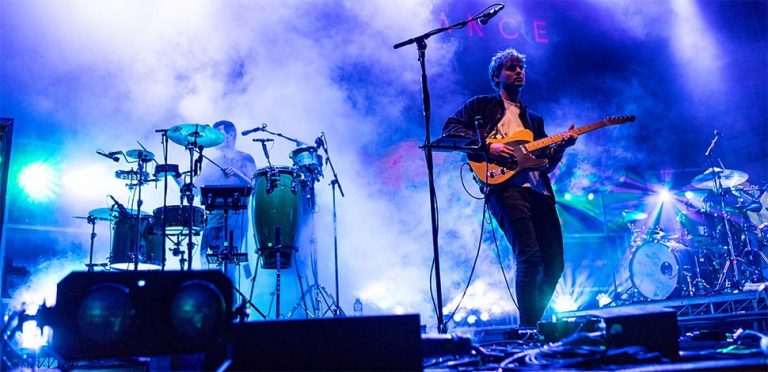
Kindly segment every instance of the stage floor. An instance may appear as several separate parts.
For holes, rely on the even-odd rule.
[[[519,329],[512,327],[497,327],[455,330],[450,337],[424,337],[425,369],[474,370],[519,370],[542,369],[571,370],[611,370],[622,371],[743,370],[768,371],[768,288],[757,285],[752,291],[654,301],[643,301],[610,308],[557,313],[555,321],[539,325],[538,329]],[[642,321],[644,314],[649,316],[663,308],[676,315],[677,329],[654,330],[654,321],[643,325],[651,333],[664,335],[657,341],[662,345],[665,339],[673,339],[680,350],[650,350],[644,347],[629,345],[612,345],[606,334],[604,321],[598,319],[609,314],[637,314],[637,320]],[[562,337],[552,341],[552,329],[557,326]]]

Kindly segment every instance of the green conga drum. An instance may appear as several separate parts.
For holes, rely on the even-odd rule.
[[[263,269],[277,269],[277,253],[280,252],[280,269],[290,268],[294,253],[298,248],[298,241],[306,208],[302,206],[302,199],[301,174],[291,167],[280,166],[260,168],[253,177],[253,209],[254,239],[257,245],[257,251],[261,258]]]

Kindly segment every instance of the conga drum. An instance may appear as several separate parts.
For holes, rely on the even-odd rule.
[[[266,269],[277,269],[277,253],[280,252],[280,269],[290,268],[294,251],[298,249],[298,240],[306,209],[302,204],[301,174],[292,167],[282,166],[260,168],[253,177],[253,214],[254,236],[262,262],[262,267]]]

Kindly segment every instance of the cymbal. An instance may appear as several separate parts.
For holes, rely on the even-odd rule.
[[[702,174],[693,178],[691,185],[697,188],[704,189],[715,189],[713,179],[715,176],[719,176],[722,187],[727,188],[738,185],[746,181],[750,177],[747,173],[742,171],[725,169],[715,167],[709,169]]]
[[[205,148],[215,147],[224,142],[224,135],[218,130],[206,124],[201,124],[188,123],[184,124],[181,124],[171,127],[167,132],[168,139],[173,142],[182,146],[186,146],[191,144],[197,147],[201,146]]]
[[[98,220],[113,221],[119,217],[119,210],[115,207],[110,208],[99,208],[89,211],[88,215],[97,219]],[[126,213],[136,216],[136,209],[126,208]],[[142,211],[142,216],[146,216],[150,214],[145,211]]]
[[[133,149],[125,152],[125,155],[129,158],[146,161],[150,161],[154,159],[155,157],[153,153],[149,151],[140,149]]]
[[[114,220],[117,216],[117,212],[116,210],[113,212],[112,208],[100,208],[89,211],[88,215],[97,219],[98,220],[110,221]]]

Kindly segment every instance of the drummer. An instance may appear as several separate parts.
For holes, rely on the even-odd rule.
[[[249,175],[253,175],[256,170],[256,165],[253,157],[249,154],[236,149],[237,129],[231,121],[222,120],[213,124],[213,128],[218,129],[224,136],[224,142],[218,147],[219,155],[212,159],[220,168],[208,163],[203,165],[200,175],[195,181],[196,185],[240,186],[250,186],[251,179]],[[233,231],[233,238],[232,245],[238,248],[238,252],[243,252],[243,241],[248,229],[249,223],[247,211],[229,211],[227,219],[228,225],[225,231],[224,224],[224,213],[220,210],[209,212],[201,243],[201,261],[204,268],[207,264],[206,254],[209,248],[217,247],[222,248],[228,236],[228,231]]]

